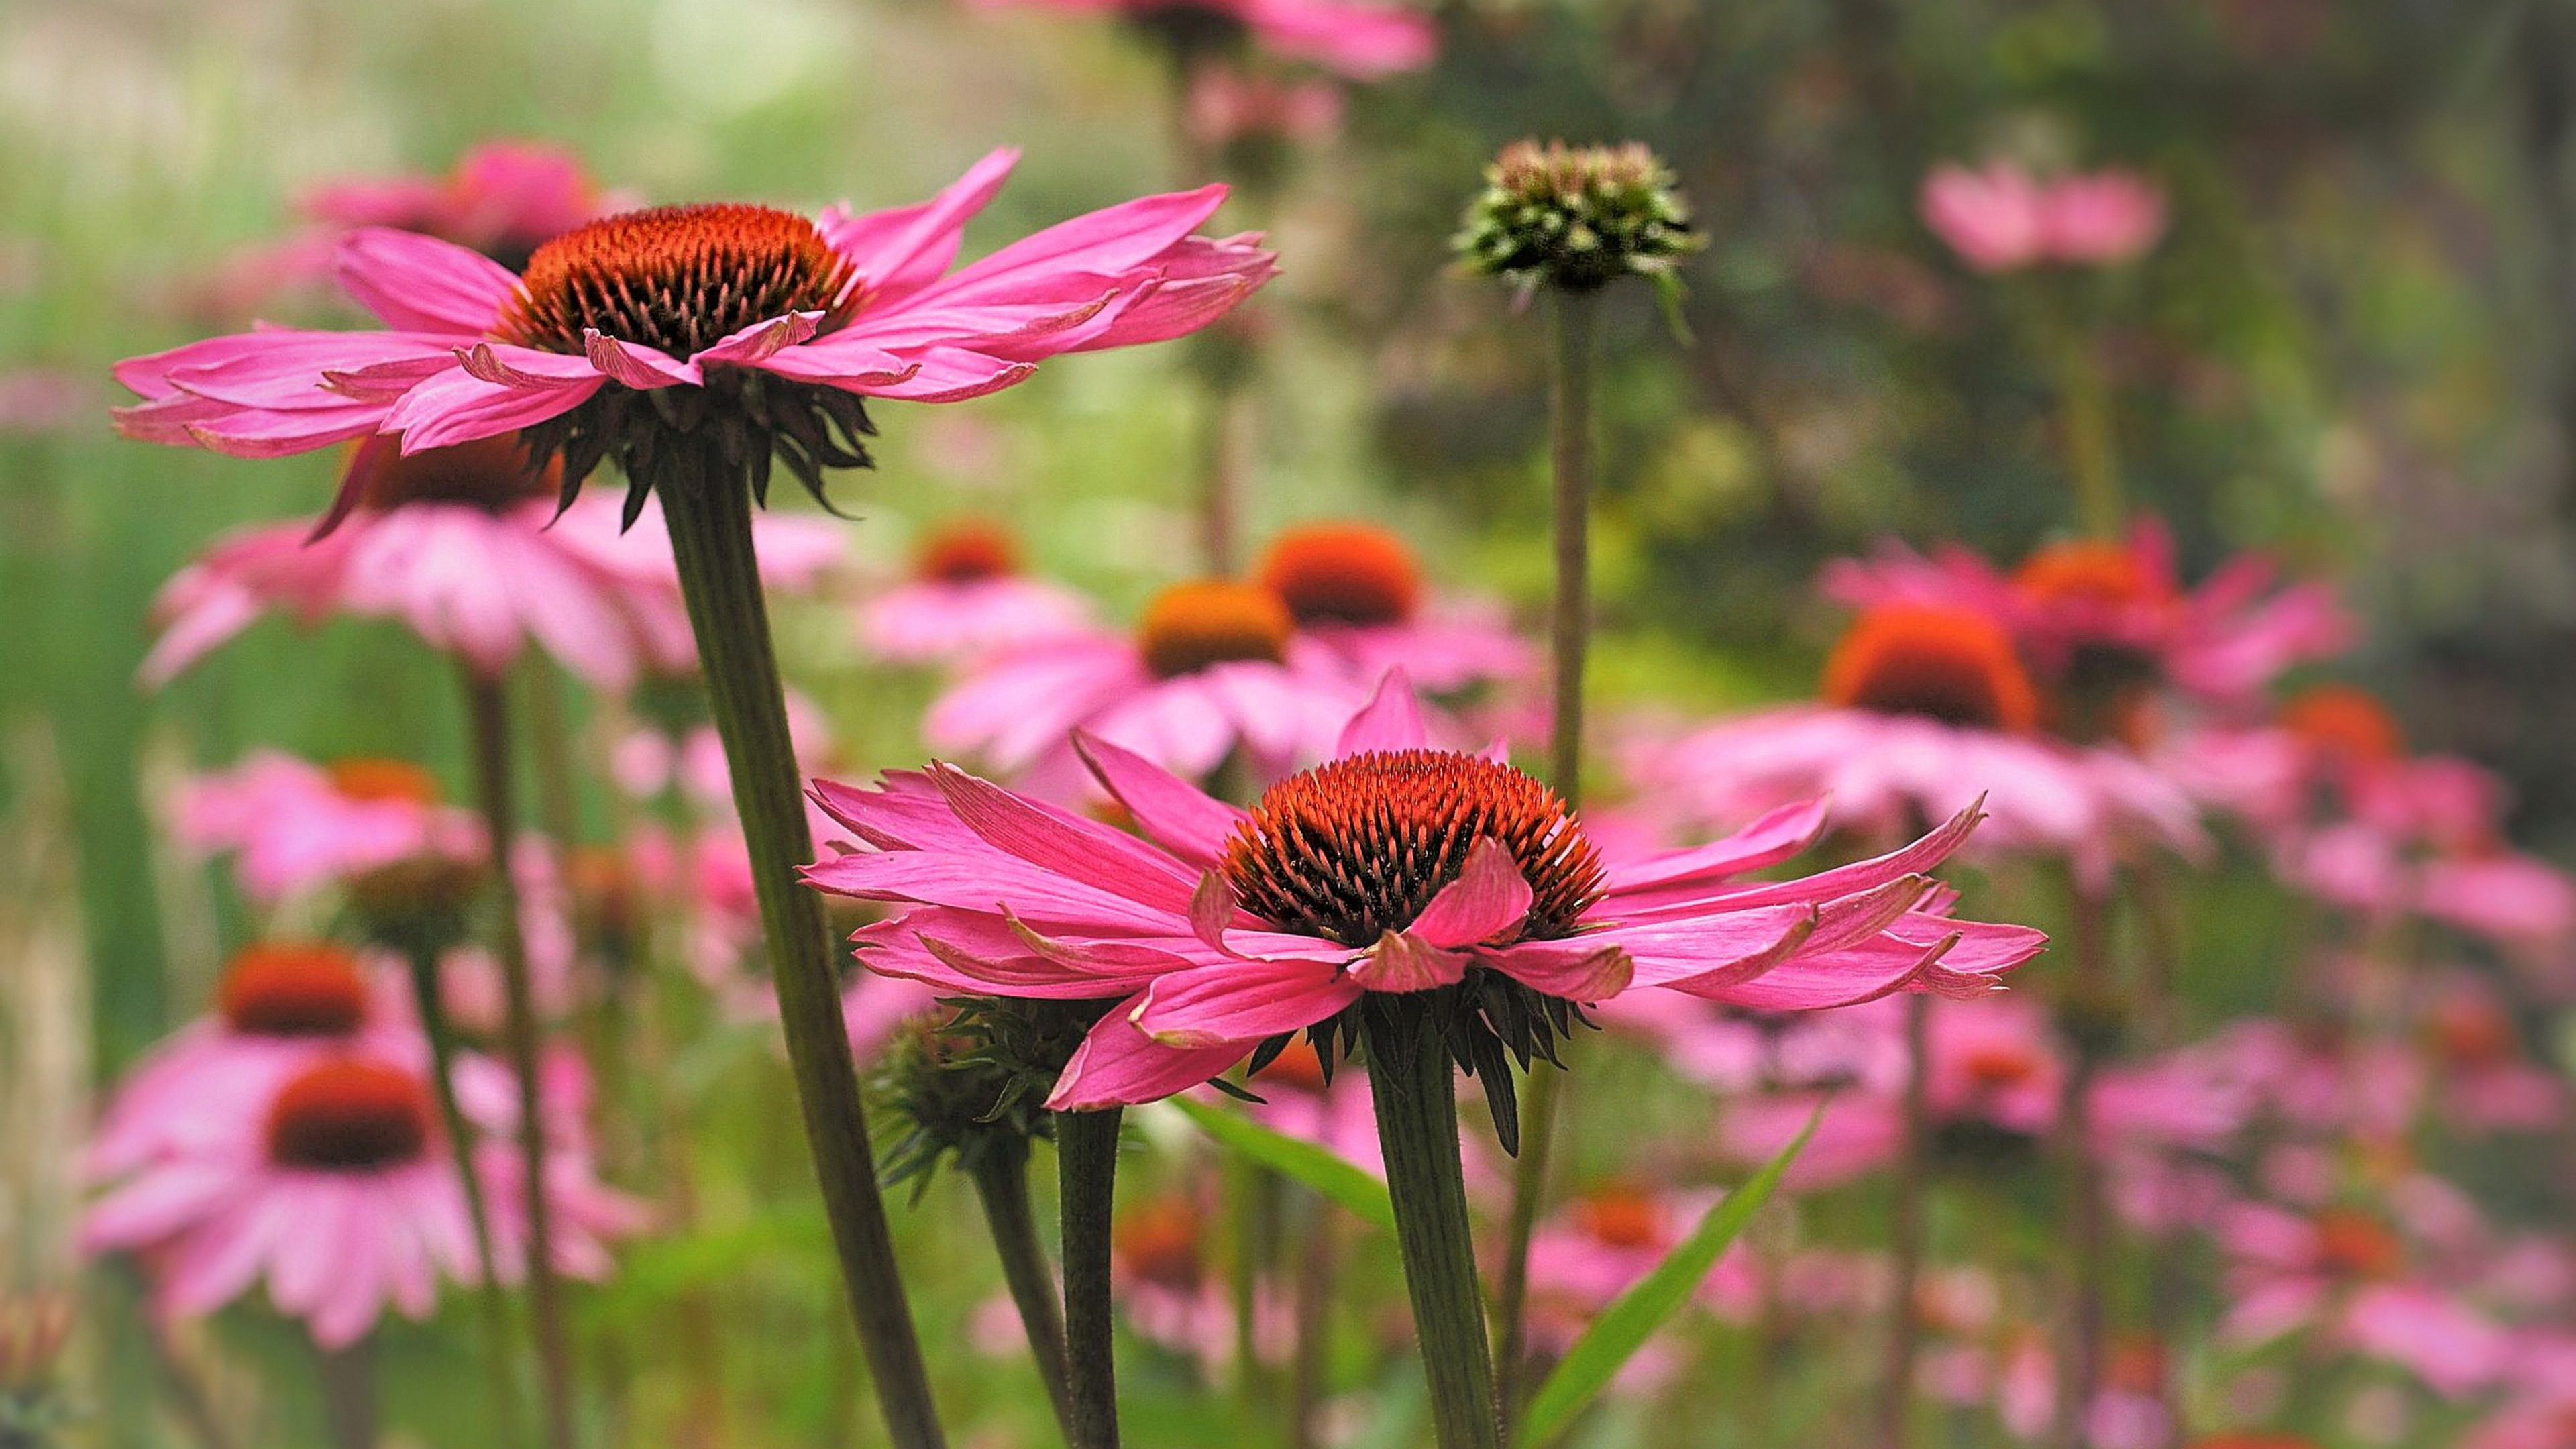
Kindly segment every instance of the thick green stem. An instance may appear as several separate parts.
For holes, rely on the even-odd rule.
[[[1382,1018],[1369,1024],[1366,1046],[1372,1089],[1405,1278],[1430,1390],[1430,1402],[1438,1449],[1500,1449],[1503,1439],[1464,1186],[1453,1072],[1448,1056],[1426,1030],[1409,1033]]]
[[[1591,617],[1589,578],[1589,512],[1594,470],[1593,408],[1598,355],[1599,305],[1595,292],[1558,290],[1550,294],[1549,388],[1555,579],[1551,615],[1552,690],[1549,782],[1572,810],[1580,806],[1582,790],[1584,687]],[[1531,1241],[1547,1188],[1565,1073],[1542,1065],[1531,1070],[1522,1104],[1522,1134],[1498,1284],[1496,1314],[1503,1407],[1507,1416],[1515,1411],[1523,1384],[1528,1259]]]
[[[938,1449],[944,1442],[900,1275],[862,1110],[858,1080],[840,1006],[836,956],[818,896],[800,884],[796,872],[814,859],[754,547],[748,481],[730,474],[711,452],[693,469],[670,467],[660,485],[666,520],[749,855],[780,1014],[805,1128],[858,1333],[871,1368],[881,1410],[897,1449]]]
[[[545,1439],[549,1449],[569,1449],[575,1440],[571,1358],[553,1249],[552,1207],[545,1184],[546,1143],[540,1072],[537,1012],[510,852],[517,836],[515,785],[507,703],[502,682],[461,664],[478,795],[489,844],[495,911],[495,951],[502,969],[505,999],[504,1045],[517,1085],[520,1111],[519,1134],[529,1236],[526,1255]]]
[[[333,1449],[374,1449],[378,1441],[378,1402],[372,1338],[363,1336],[338,1349],[315,1346],[317,1370],[328,1432]]]
[[[515,1449],[524,1442],[520,1384],[511,1350],[510,1314],[499,1269],[487,1200],[473,1160],[474,1130],[461,1109],[454,1083],[455,1042],[439,992],[439,950],[423,942],[407,950],[416,1011],[430,1051],[433,1093],[457,1172],[475,1246],[480,1277],[477,1294],[484,1319],[486,1363],[497,1440],[504,1449]]]
[[[1925,1200],[1929,1187],[1928,1056],[1929,996],[1920,994],[1909,997],[1906,1004],[1902,1155],[1897,1170],[1891,1230],[1892,1273],[1880,1386],[1879,1441],[1883,1449],[1904,1449],[1910,1440],[1911,1401],[1920,1334],[1917,1289],[1924,1254]]]
[[[1067,1375],[1065,1334],[1056,1278],[1039,1237],[1030,1197],[1027,1157],[1016,1151],[988,1155],[971,1174],[1005,1278],[1061,1431],[1070,1442],[1076,1433]]]
[[[1112,1299],[1113,1218],[1115,1179],[1122,1111],[1112,1110],[1058,1113],[1054,1118],[1059,1172],[1060,1249],[1063,1268],[1067,1381],[1072,1401],[1072,1422],[1069,1433],[1072,1449],[1117,1449],[1120,1439],[1116,1393]]]
[[[1286,1182],[1277,1172],[1247,1162],[1231,1175],[1236,1218],[1230,1285],[1234,1320],[1236,1386],[1247,1410],[1256,1414],[1267,1400],[1271,1386],[1259,1352],[1259,1298],[1262,1275],[1277,1262]]]

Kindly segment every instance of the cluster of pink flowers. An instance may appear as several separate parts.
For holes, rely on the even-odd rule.
[[[2011,162],[1998,161],[1974,170],[1953,164],[1936,168],[1925,180],[1919,202],[1923,222],[1975,270],[1992,273],[2045,265],[2100,266],[2133,260],[2153,247],[2166,228],[2166,200],[2162,189],[2134,172],[2116,169],[2044,179]]]

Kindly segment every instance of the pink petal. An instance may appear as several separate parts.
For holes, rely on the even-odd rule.
[[[430,236],[373,226],[352,232],[341,244],[336,269],[343,291],[393,329],[480,337],[494,331],[518,288],[518,277],[477,252]]]
[[[1352,967],[1347,978],[1368,991],[1395,993],[1417,992],[1455,984],[1462,979],[1470,959],[1466,954],[1437,947],[1407,932],[1386,932],[1362,961]]]
[[[1084,1038],[1045,1104],[1056,1111],[1086,1110],[1156,1101],[1199,1084],[1227,1069],[1249,1049],[1237,1043],[1201,1049],[1177,1049],[1157,1043],[1136,1028],[1128,1016],[1140,1002],[1132,999],[1117,1006]]]
[[[1015,148],[999,148],[983,157],[929,202],[852,217],[827,214],[820,225],[828,244],[855,264],[867,296],[873,300],[892,300],[907,296],[937,280],[955,260],[965,222],[983,209],[1008,177],[1020,154]]]
[[[1482,962],[1545,994],[1582,1003],[1602,1002],[1627,990],[1635,975],[1635,962],[1626,950],[1612,944],[1591,949],[1478,955]],[[1544,943],[1553,946],[1580,947],[1586,944],[1578,937],[1573,941]]]
[[[1203,867],[1213,865],[1246,813],[1214,798],[1135,753],[1079,730],[1072,736],[1074,748],[1104,789],[1131,815],[1142,832],[1186,861]]]
[[[1352,716],[1342,731],[1334,752],[1338,758],[1371,751],[1387,751],[1427,747],[1430,733],[1418,700],[1404,670],[1394,668],[1381,678],[1368,704]]]
[[[1343,973],[1337,961],[1275,961],[1258,963],[1230,962],[1161,976],[1147,990],[1129,1016],[1139,1030],[1166,1047],[1203,1048],[1226,1043],[1246,1043],[1304,1028],[1331,1017],[1360,998],[1361,986]]]
[[[595,329],[584,329],[585,360],[595,372],[632,389],[649,390],[680,385],[700,386],[704,380],[694,360],[682,364],[657,349],[606,337]],[[495,377],[490,380],[516,382],[515,378]],[[486,375],[469,365],[478,377]]]
[[[1535,897],[1509,849],[1490,837],[1478,838],[1459,877],[1441,889],[1410,926],[1407,933],[1434,947],[1457,948],[1485,941],[1521,924],[1527,917]]]
[[[461,368],[435,376],[412,390],[383,417],[384,430],[401,432],[404,453],[506,434],[568,412],[586,402],[607,380],[595,374],[586,384],[558,387],[518,388],[473,377]]]

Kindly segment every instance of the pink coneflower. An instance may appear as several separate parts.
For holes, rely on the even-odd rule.
[[[98,1177],[117,1177],[152,1160],[219,1138],[246,1114],[254,1114],[283,1080],[320,1058],[352,1051],[399,1054],[418,1034],[398,971],[373,969],[344,947],[318,942],[270,941],[249,945],[233,955],[217,988],[214,1010],[157,1046],[128,1073],[106,1105],[87,1147],[86,1169]]]
[[[2192,802],[2179,788],[2127,752],[2068,744],[2039,733],[2040,699],[2005,628],[1981,611],[1939,604],[1881,603],[1865,610],[1835,648],[1825,670],[1821,701],[1721,722],[1668,744],[1648,744],[1635,751],[1630,773],[1658,797],[1658,808],[1698,819],[1732,819],[1796,800],[1830,796],[1839,822],[1876,841],[1894,837],[1924,821],[1944,818],[1983,795],[1991,818],[1977,842],[1988,853],[2070,860],[2091,880],[2105,880],[2115,863],[2161,849],[2196,856],[2204,845]]]
[[[1713,1193],[1663,1190],[1633,1179],[1613,1178],[1593,1183],[1575,1195],[1562,1212],[1538,1226],[1529,1246],[1530,1342],[1541,1354],[1557,1359],[1570,1349],[1591,1320],[1660,1263],[1715,1199]],[[1741,1244],[1724,1255],[1693,1293],[1694,1302],[1703,1309],[1744,1317],[1758,1290]],[[1613,1386],[1628,1393],[1651,1393],[1665,1386],[1684,1364],[1670,1340],[1651,1340],[1624,1365]]]
[[[2300,1329],[2317,1329],[2341,1346],[2405,1367],[2438,1392],[2457,1397],[2492,1382],[2505,1368],[2511,1340],[2500,1326],[2445,1285],[2454,1281],[2439,1267],[2415,1262],[2427,1246],[2402,1232],[2400,1223],[2376,1210],[2338,1204],[2305,1213],[2250,1201],[2231,1208],[2216,1222],[2216,1239],[2230,1260],[2228,1283],[2233,1302],[2219,1329],[2223,1338],[2251,1346]]]
[[[2123,543],[2071,542],[2040,548],[2009,575],[1956,545],[1927,556],[1890,542],[1868,559],[1836,562],[1824,575],[1827,595],[1855,608],[1894,602],[1960,607],[1984,612],[2005,626],[2039,675],[2052,727],[2095,726],[2088,733],[2124,736],[2154,722],[2140,716],[2136,686],[2161,685],[2216,708],[2244,708],[2287,668],[2332,654],[2349,643],[2352,625],[2328,588],[2311,583],[2276,587],[2272,563],[2257,554],[2238,555],[2197,586],[2184,586],[2177,574],[2170,537],[2160,525],[2141,519]]]
[[[1393,4],[1365,3],[1361,0],[970,0],[971,8],[990,9],[1023,4],[1067,13],[1116,15],[1167,36],[1176,47],[1195,54],[1225,47],[1247,37],[1283,56],[1315,63],[1354,79],[1372,79],[1429,66],[1437,51],[1437,34],[1427,16]]]
[[[1017,543],[1008,531],[991,521],[970,519],[944,525],[931,533],[918,550],[910,578],[867,601],[861,613],[861,640],[878,659],[907,664],[960,662],[1087,630],[1093,618],[1089,601],[1068,588],[1024,574]]]
[[[2151,248],[2165,229],[2165,199],[2161,189],[2133,172],[2116,169],[2043,181],[2014,163],[1997,161],[1978,171],[1950,164],[1936,168],[1925,180],[1918,205],[1923,221],[1973,269],[1993,273],[2046,264],[2094,266],[2130,261]]]
[[[1088,735],[1075,744],[1097,780],[1133,817],[1145,840],[943,767],[891,776],[875,791],[816,782],[817,801],[873,847],[807,869],[818,889],[915,907],[856,935],[868,967],[971,995],[1118,1000],[1068,1065],[1048,1104],[1062,1111],[1153,1100],[1213,1077],[1266,1041],[1306,1031],[1329,1053],[1349,1011],[1393,995],[1454,1017],[1452,1041],[1491,1095],[1504,1046],[1477,1037],[1477,1023],[1513,1016],[1532,1033],[1512,1050],[1544,1050],[1578,1007],[1647,985],[1773,1010],[1841,1006],[1912,988],[1975,996],[2042,947],[2039,932],[1931,914],[1929,870],[1958,848],[1978,819],[1973,809],[1895,853],[1801,880],[1752,885],[1741,877],[1797,855],[1824,829],[1818,808],[1780,810],[1726,841],[1607,864],[1552,792],[1497,760],[1432,748],[1409,686],[1390,678],[1370,707],[1349,721],[1331,761],[1273,784],[1250,812],[1222,803],[1130,751]]]
[[[1272,147],[1325,141],[1339,128],[1344,112],[1344,92],[1328,80],[1280,78],[1255,69],[1224,65],[1204,65],[1191,78],[1183,119],[1194,142],[1212,154],[1240,148],[1248,154],[1267,154]]]
[[[1491,611],[1437,608],[1426,599],[1420,566],[1412,549],[1392,531],[1365,522],[1327,521],[1284,529],[1273,541],[1256,571],[1257,580],[1285,603],[1298,631],[1291,650],[1321,652],[1340,662],[1356,678],[1372,682],[1399,668],[1429,693],[1443,695],[1486,684],[1511,681],[1528,675],[1533,665],[1531,650]]]
[[[296,208],[308,225],[302,232],[276,244],[254,248],[229,261],[211,284],[211,303],[228,313],[256,303],[281,289],[318,285],[329,277],[341,242],[355,229],[377,227],[420,233],[472,249],[506,266],[519,267],[544,240],[608,213],[633,207],[632,198],[603,192],[569,151],[543,142],[496,139],[470,147],[444,176],[416,173],[340,178],[313,187],[298,199]]]
[[[1230,1363],[1236,1348],[1235,1307],[1226,1275],[1213,1270],[1209,1257],[1207,1214],[1197,1200],[1182,1193],[1165,1193],[1120,1212],[1111,1237],[1119,1301],[1126,1319],[1139,1336],[1213,1371]],[[1254,1348],[1264,1362],[1284,1361],[1294,1339],[1292,1307],[1267,1279],[1255,1284]]]
[[[457,654],[486,674],[499,674],[532,642],[599,687],[622,690],[647,669],[683,670],[695,661],[688,626],[658,521],[622,534],[616,504],[602,497],[578,499],[558,517],[559,470],[531,470],[514,442],[502,437],[406,455],[390,437],[362,442],[350,466],[355,506],[342,525],[319,537],[312,521],[258,525],[227,537],[170,580],[153,605],[161,635],[140,670],[146,684],[160,685],[267,612],[283,612],[308,627],[334,614],[399,619],[434,648]]]
[[[354,758],[321,767],[276,751],[258,751],[230,771],[195,777],[179,792],[172,829],[184,848],[205,855],[233,853],[241,886],[257,901],[274,901],[425,855],[467,861],[483,856],[483,831],[470,813],[441,804],[438,781],[421,767],[394,759]]]
[[[2418,1017],[2417,1048],[2431,1063],[2433,1104],[2450,1128],[2468,1133],[2544,1131],[2563,1120],[2568,1100],[2564,1078],[2531,1057],[2518,1024],[2493,987],[2476,973],[2461,971],[2437,977]]]
[[[1011,386],[1055,354],[1170,339],[1223,314],[1273,275],[1272,257],[1250,235],[1218,241],[1190,234],[1224,200],[1222,186],[1129,202],[1062,223],[945,277],[966,220],[991,199],[1016,157],[997,150],[929,203],[862,216],[834,208],[813,219],[757,205],[711,204],[634,211],[588,223],[540,245],[518,274],[466,248],[413,233],[364,228],[341,247],[340,283],[391,330],[345,333],[281,328],[209,339],[119,365],[118,378],[146,400],[118,415],[129,437],[267,458],[373,434],[398,433],[406,453],[528,431],[539,454],[561,456],[574,483],[611,453],[634,469],[679,462],[637,449],[715,445],[700,436],[711,415],[744,430],[726,452],[764,484],[773,452],[818,491],[821,468],[865,462],[863,396],[950,402]]]
[[[159,1311],[181,1317],[210,1313],[264,1279],[276,1308],[305,1322],[320,1345],[340,1348],[363,1336],[389,1307],[418,1320],[432,1311],[439,1277],[472,1282],[479,1274],[465,1194],[441,1135],[416,1043],[410,1052],[333,1053],[306,1061],[274,1082],[248,1110],[229,1112],[208,1134],[141,1164],[91,1208],[81,1231],[85,1251],[142,1253],[155,1273]],[[632,1208],[579,1171],[548,1171],[548,1192],[559,1197],[555,1254],[566,1271],[595,1274],[607,1264],[600,1236],[632,1225]],[[525,1256],[524,1195],[504,1167],[506,1146],[478,1156],[504,1276]],[[474,1074],[496,1075],[473,1093],[478,1100],[507,1098],[495,1066],[470,1058],[459,1062],[460,1096]]]
[[[1063,793],[1086,783],[1070,741],[1077,728],[1180,774],[1203,778],[1236,753],[1263,780],[1324,757],[1366,692],[1338,663],[1312,650],[1296,650],[1294,617],[1276,596],[1257,586],[1205,579],[1169,588],[1147,606],[1134,637],[1092,632],[1046,640],[986,661],[931,706],[924,737],[936,749],[968,754],[1042,792]]]

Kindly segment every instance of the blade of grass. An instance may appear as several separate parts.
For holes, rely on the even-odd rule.
[[[1385,1183],[1362,1168],[1320,1146],[1273,1130],[1238,1112],[1205,1102],[1176,1097],[1168,1103],[1223,1147],[1302,1184],[1390,1234],[1394,1228],[1393,1208]]]
[[[1612,1380],[1657,1329],[1683,1305],[1772,1194],[1784,1173],[1813,1134],[1824,1110],[1821,1106],[1797,1138],[1737,1189],[1716,1204],[1656,1266],[1599,1314],[1588,1326],[1531,1401],[1520,1423],[1516,1443],[1524,1449],[1538,1449],[1553,1442]]]

